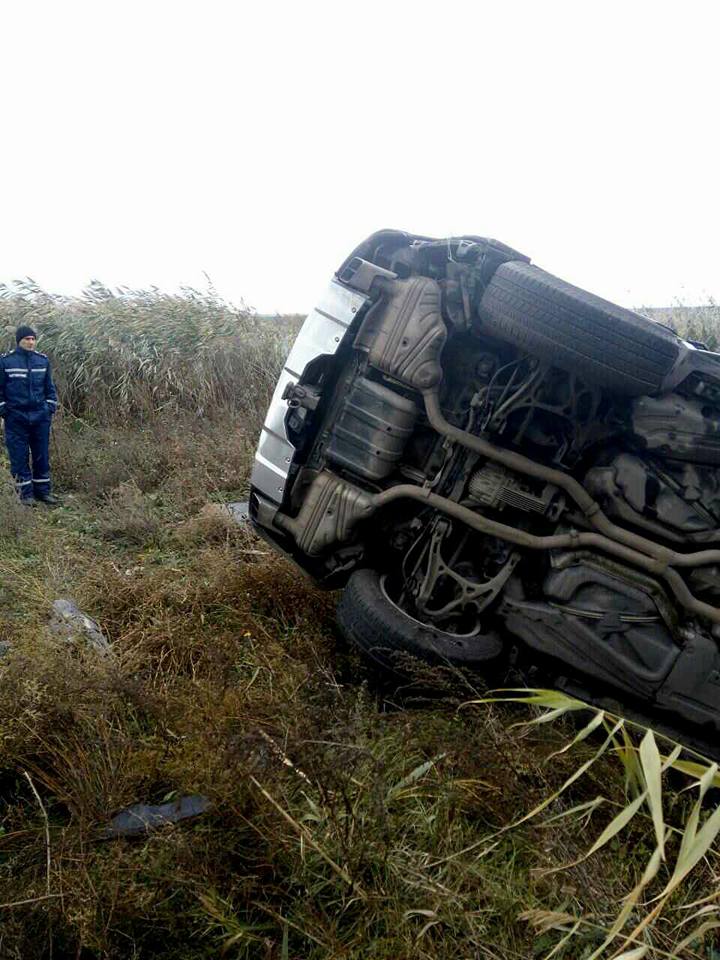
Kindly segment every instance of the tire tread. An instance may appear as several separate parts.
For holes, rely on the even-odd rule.
[[[377,571],[366,568],[353,573],[341,596],[337,610],[337,623],[343,635],[369,657],[384,666],[392,668],[393,654],[404,654],[435,662],[470,667],[495,659],[502,652],[503,643],[495,633],[480,634],[466,638],[456,638],[444,632],[419,623],[403,613],[387,599],[380,585],[380,577]]]
[[[589,382],[612,391],[633,396],[657,392],[678,356],[679,342],[673,331],[640,314],[619,306],[561,280],[533,265],[520,262],[507,262],[497,269],[485,290],[480,305],[480,332],[510,341],[524,351],[538,356],[559,367],[578,374]]]

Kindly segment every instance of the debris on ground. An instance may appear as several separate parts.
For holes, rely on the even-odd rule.
[[[249,501],[241,501],[239,502],[232,502],[224,504],[225,510],[230,513],[231,518],[239,522],[247,522],[249,518]]]
[[[52,614],[49,624],[49,628],[52,633],[69,643],[81,638],[90,646],[104,654],[112,654],[112,646],[96,622],[80,610],[75,601],[69,598],[58,598],[52,602]]]
[[[207,797],[200,795],[190,795],[157,805],[151,805],[140,803],[130,806],[116,814],[100,834],[104,840],[118,837],[142,835],[165,825],[200,815],[209,810],[211,803]]]

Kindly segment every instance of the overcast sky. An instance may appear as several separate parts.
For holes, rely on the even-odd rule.
[[[204,286],[207,272],[221,295],[265,311],[307,311],[328,277],[350,249],[375,229],[393,227],[435,236],[472,233],[497,237],[563,278],[629,306],[695,303],[719,296],[718,5],[711,2],[558,2],[415,0],[244,3],[112,0],[37,2],[0,6],[2,118],[0,160],[0,279],[31,276],[55,292],[75,293],[93,276],[113,285]]]

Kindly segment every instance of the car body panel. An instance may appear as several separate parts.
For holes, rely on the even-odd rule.
[[[251,488],[279,506],[282,502],[295,450],[287,435],[285,424],[288,404],[283,395],[287,387],[299,380],[308,364],[319,357],[335,354],[357,314],[369,299],[363,294],[353,290],[333,279],[305,321],[291,349],[279,378],[265,419],[257,449],[251,479]]]

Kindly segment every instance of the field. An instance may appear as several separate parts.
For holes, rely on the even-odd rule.
[[[0,290],[0,329],[28,321],[42,332],[41,348],[53,358],[62,408],[55,421],[51,452],[61,508],[25,510],[16,503],[3,461],[0,491],[0,641],[8,647],[0,662],[0,958],[199,960],[229,958],[382,960],[488,958],[712,958],[718,917],[716,771],[703,768],[659,769],[672,746],[629,726],[541,695],[533,705],[491,702],[480,678],[439,671],[411,686],[398,691],[379,682],[334,631],[334,596],[320,592],[222,509],[221,503],[244,498],[257,433],[295,322],[261,318],[222,302],[211,292],[110,291],[95,283],[81,299],[56,298],[28,284]],[[111,816],[132,803],[159,803],[198,793],[211,801],[206,814],[141,837],[107,839],[102,833]],[[47,630],[51,602],[72,596],[113,641],[111,656]]]

